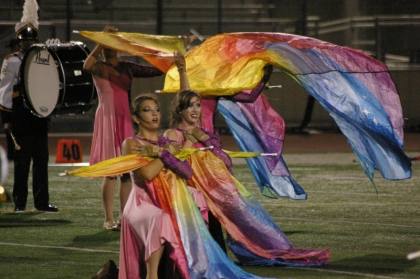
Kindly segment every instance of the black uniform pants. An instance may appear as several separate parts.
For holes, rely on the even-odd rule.
[[[8,132],[5,132],[7,141],[7,157],[9,161],[10,161],[14,160],[14,156],[15,148],[14,143],[12,138]]]
[[[24,108],[21,97],[13,98],[13,125],[12,130],[17,142],[22,149],[15,151],[14,166],[14,177],[13,196],[15,207],[26,207],[28,192],[28,181],[30,172],[31,160],[32,162],[32,188],[35,208],[40,208],[48,206],[49,202],[48,179],[48,162],[49,158],[48,141],[48,119],[38,117],[32,114],[28,109]]]

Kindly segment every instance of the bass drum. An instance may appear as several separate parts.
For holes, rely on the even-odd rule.
[[[57,115],[70,114],[85,114],[97,101],[97,96],[96,91],[91,74],[83,70],[83,64],[90,52],[82,42],[71,42],[69,43],[59,43],[55,45],[41,44],[36,44],[29,49],[25,54],[20,71],[20,81],[21,93],[23,97],[25,106],[34,114],[39,117],[47,117],[53,114]]]

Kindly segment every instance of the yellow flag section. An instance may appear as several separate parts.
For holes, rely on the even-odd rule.
[[[192,89],[198,91],[202,95],[223,96],[236,94],[237,92],[255,87],[262,77],[263,73],[262,69],[267,62],[273,62],[271,58],[263,52],[263,46],[259,46],[259,41],[242,38],[239,45],[235,34],[221,34],[209,38],[202,44],[192,49],[185,55],[189,82]],[[178,50],[185,54],[186,50],[182,39],[176,36],[153,35],[137,33],[118,32],[114,33],[86,31],[79,31],[79,34],[88,39],[109,48],[125,53],[140,57],[167,74],[162,93],[171,93],[178,92],[180,88],[179,75],[176,68],[173,64],[173,53]]]
[[[185,54],[186,51],[182,39],[176,36],[151,35],[138,33],[116,32],[117,33],[85,31],[79,31],[79,34],[88,39],[104,46],[115,50],[121,52],[144,58],[148,62],[164,72],[167,72],[173,63],[173,53],[178,50]]]
[[[79,168],[64,173],[60,173],[60,176],[73,175],[83,177],[96,177],[117,176],[134,170],[140,168],[148,163],[152,159],[139,156],[134,154],[127,155],[118,157],[100,162],[91,166]]]
[[[251,158],[259,156],[261,156],[261,153],[255,152],[237,152],[225,150],[222,150],[232,158]]]
[[[189,51],[185,57],[186,61],[187,73],[191,89],[198,91],[200,95],[223,96],[236,94],[241,91],[254,88],[262,78],[263,74],[262,70],[266,63],[271,60],[268,56],[266,58],[263,46],[257,45],[260,41],[242,39],[238,45],[238,40],[232,34],[221,34],[209,38],[199,46]],[[163,93],[178,92],[180,83],[179,76],[176,67],[171,67],[168,71],[165,80]]]
[[[142,157],[138,155],[134,154],[126,155],[114,158],[103,161],[91,166],[83,167],[62,173],[60,173],[60,176],[73,175],[83,177],[92,177],[90,178],[99,177],[116,176],[124,174],[132,171],[142,167],[150,162],[153,158],[146,157]],[[174,157],[176,157],[181,160],[185,160],[191,155],[195,153],[207,149],[205,148],[186,148],[181,150],[181,152]],[[262,155],[260,153],[254,152],[240,152],[224,151],[233,158],[249,158]]]

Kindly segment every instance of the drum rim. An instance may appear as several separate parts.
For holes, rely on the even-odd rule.
[[[84,114],[92,108],[97,102],[97,94],[95,84],[94,86],[93,76],[89,84],[92,88],[89,90],[90,94],[89,103],[83,104],[81,109],[76,112],[67,112],[60,113],[60,110],[67,111],[73,106],[64,106],[63,102],[65,101],[66,90],[65,70],[63,66],[62,60],[57,53],[54,47],[58,47],[75,46],[81,49],[87,57],[83,58],[86,59],[90,53],[90,51],[83,42],[73,41],[69,43],[62,43],[59,45],[53,45],[49,46],[46,44],[34,44],[26,51],[21,64],[18,83],[20,87],[20,95],[22,96],[24,103],[30,111],[33,114],[38,117],[45,118],[55,114],[59,115],[68,114],[70,115],[75,114]],[[31,102],[29,97],[24,78],[26,65],[29,55],[34,49],[46,50],[51,54],[56,64],[59,80],[59,89],[57,101],[53,110],[46,116],[39,114]]]
[[[32,46],[26,51],[21,64],[19,78],[20,92],[19,92],[23,99],[24,103],[29,109],[32,114],[38,117],[42,118],[46,118],[50,116],[54,111],[57,104],[55,104],[55,106],[53,110],[51,110],[51,113],[46,116],[40,115],[29,100],[28,91],[25,84],[25,80],[22,78],[26,75],[25,74],[26,63],[30,53],[35,49],[42,49],[46,50],[52,55],[53,55],[45,46],[47,45],[38,44],[36,44]],[[59,80],[60,78],[60,73],[58,73],[59,75]]]

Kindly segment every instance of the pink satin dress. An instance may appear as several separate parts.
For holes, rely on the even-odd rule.
[[[95,164],[101,161],[121,156],[121,149],[123,141],[127,138],[134,136],[131,120],[130,104],[131,100],[130,94],[132,78],[148,78],[162,75],[163,73],[155,67],[133,63],[128,61],[119,61],[115,68],[120,74],[116,75],[109,72],[104,62],[100,62],[103,66],[104,74],[104,78],[94,78],[94,83],[96,87],[98,96],[98,105],[95,117],[93,137],[92,141],[90,159],[90,165]]]
[[[98,105],[95,116],[94,128],[90,158],[90,164],[92,165],[104,160],[121,156],[121,147],[124,139],[134,136],[131,122],[130,103],[128,92],[131,85],[131,77],[121,74],[119,76],[108,73],[107,67],[103,67],[108,78],[95,78],[94,81],[98,95]]]
[[[156,196],[153,187],[147,187],[143,180],[139,179],[134,172],[131,172],[132,189],[128,198],[123,214],[120,248],[120,264],[119,279],[131,279],[144,278],[146,270],[145,263],[154,252],[167,242],[172,251],[179,249],[179,242],[169,214],[160,208],[156,206],[151,197]],[[140,140],[139,145],[143,145]]]

